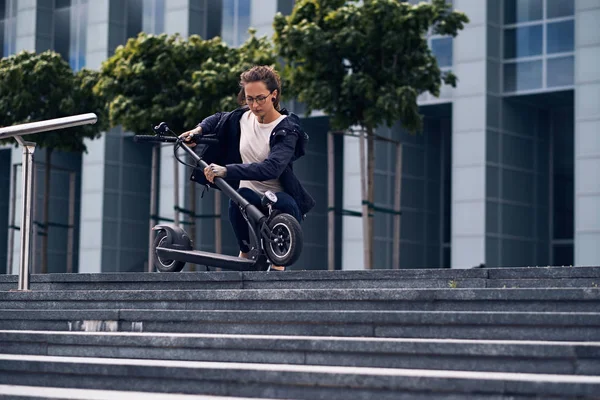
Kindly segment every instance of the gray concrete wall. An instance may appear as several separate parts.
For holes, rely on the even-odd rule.
[[[489,122],[493,108],[494,96],[488,96],[486,77],[488,54],[487,34],[488,6],[485,2],[469,0],[455,0],[455,8],[466,13],[471,21],[455,39],[453,51],[454,59],[453,71],[459,78],[459,82],[453,94],[452,121],[452,205],[451,264],[452,268],[468,268],[485,262],[486,222],[486,149],[488,128],[494,126]]]
[[[575,63],[575,246],[575,265],[596,265],[600,264],[600,104],[600,70],[598,66],[600,62],[600,30],[597,25],[600,17],[600,3],[594,0],[577,0],[576,4]]]

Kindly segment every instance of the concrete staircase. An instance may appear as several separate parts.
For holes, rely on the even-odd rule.
[[[180,398],[222,399],[245,398],[282,399],[529,399],[600,398],[600,267],[562,267],[458,270],[303,271],[256,273],[221,272],[166,274],[57,274],[32,276],[31,292],[15,292],[16,276],[0,276],[0,397],[19,398],[143,399]]]

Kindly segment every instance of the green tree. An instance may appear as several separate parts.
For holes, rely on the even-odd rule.
[[[104,107],[102,100],[95,97],[92,91],[97,75],[91,70],[82,70],[75,74],[58,53],[47,51],[39,54],[25,51],[0,60],[0,126],[7,126],[93,112],[99,116],[97,124],[70,128],[54,132],[45,132],[26,136],[26,140],[35,142],[46,151],[46,166],[45,170],[43,222],[46,232],[42,241],[41,273],[47,272],[47,230],[49,219],[48,198],[49,200],[52,155],[53,151],[82,152],[86,151],[84,139],[93,139],[99,136],[101,131],[105,128]],[[16,144],[13,138],[4,140]]]
[[[102,64],[101,77],[95,91],[108,101],[110,126],[122,125],[125,129],[136,134],[147,133],[151,122],[166,121],[175,132],[181,132],[194,126],[202,119],[217,111],[235,107],[235,101],[239,88],[238,82],[240,73],[249,66],[258,63],[273,64],[275,60],[273,48],[267,38],[257,38],[252,30],[250,38],[240,48],[231,48],[218,37],[208,40],[192,34],[187,40],[178,35],[150,35],[142,33],[136,38],[129,39],[126,45],[117,47],[114,55]]]
[[[455,36],[469,20],[463,13],[451,10],[444,0],[434,0],[430,3],[410,4],[396,0],[299,0],[290,16],[276,15],[274,22],[274,39],[277,51],[286,64],[284,75],[294,95],[307,106],[308,111],[319,109],[329,115],[332,128],[342,130],[358,125],[366,132],[367,148],[367,170],[368,196],[363,201],[371,215],[374,199],[373,177],[374,167],[374,132],[377,126],[384,124],[390,126],[399,120],[404,128],[414,133],[421,130],[422,122],[417,103],[418,96],[427,91],[438,97],[442,82],[455,86],[457,78],[451,73],[442,74],[435,58],[428,46],[426,36],[430,30],[439,34]],[[372,268],[372,218],[369,218],[369,232],[365,232],[368,242],[366,248],[366,268]]]

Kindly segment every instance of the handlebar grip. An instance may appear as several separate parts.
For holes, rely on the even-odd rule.
[[[158,142],[172,143],[177,141],[176,137],[161,136],[149,135],[136,135],[133,137],[135,142],[147,142],[160,143]]]

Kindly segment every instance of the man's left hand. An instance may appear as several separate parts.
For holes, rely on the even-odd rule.
[[[204,173],[207,179],[210,183],[214,183],[214,179],[218,177],[223,178],[225,178],[227,174],[227,168],[216,164],[211,164],[204,169]]]

